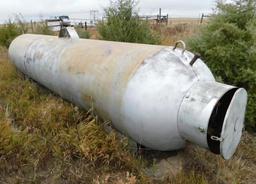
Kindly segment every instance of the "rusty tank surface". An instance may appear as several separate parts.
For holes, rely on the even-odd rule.
[[[201,59],[185,49],[163,46],[115,42],[64,37],[25,34],[16,38],[12,43],[9,49],[9,55],[14,65],[22,72],[34,80],[78,106],[87,109],[93,104],[98,114],[105,120],[110,120],[115,128],[124,134],[130,137],[138,143],[152,149],[163,151],[176,150],[185,147],[188,140],[217,154],[221,154],[224,159],[230,159],[235,152],[240,140],[242,133],[247,100],[247,94],[244,89],[216,82],[211,72]]]

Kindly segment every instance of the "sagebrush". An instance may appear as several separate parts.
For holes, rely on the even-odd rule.
[[[98,30],[102,38],[102,39],[106,40],[126,42],[144,43],[149,44],[158,44],[160,41],[159,37],[151,30],[149,25],[147,21],[140,20],[138,14],[136,10],[136,2],[132,0],[117,0],[110,3],[110,7],[105,9],[106,20],[98,24]]]
[[[205,27],[202,27],[201,34],[189,40],[189,45],[192,50],[200,53],[218,79],[222,82],[247,89],[249,98],[246,119],[246,128],[252,130],[256,131],[256,71],[256,8],[254,0],[234,0],[233,2],[229,3],[218,2],[217,9],[218,14],[213,16]]]
[[[8,48],[14,38],[15,38],[21,34],[22,34],[22,29],[20,29],[20,27],[16,24],[10,21],[8,23],[1,26],[0,29],[0,45],[5,47]]]
[[[17,14],[15,18],[15,21],[11,21],[11,20],[8,21],[4,24],[0,26],[0,46],[2,46],[6,48],[9,48],[10,45],[13,40],[18,36],[22,34],[30,33],[35,34],[52,35],[56,34],[54,32],[50,30],[44,20],[36,23],[32,25],[25,21],[22,15],[21,14]]]

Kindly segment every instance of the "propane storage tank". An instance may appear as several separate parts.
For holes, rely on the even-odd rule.
[[[39,35],[25,34],[16,38],[10,46],[9,53],[12,63],[24,74],[66,99],[83,108],[88,109],[92,103],[100,116],[106,120],[110,120],[115,128],[142,145],[155,150],[165,151],[181,149],[185,146],[186,140],[208,149],[214,153],[222,155],[224,159],[230,159],[235,152],[241,138],[247,101],[247,93],[245,89],[223,84],[216,82],[210,70],[199,57],[184,49],[177,48],[177,44],[173,47],[94,40],[84,39],[70,36],[62,37]]]

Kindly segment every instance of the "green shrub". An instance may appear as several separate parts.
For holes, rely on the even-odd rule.
[[[20,30],[19,27],[15,24],[10,21],[9,22],[1,27],[0,28],[0,45],[5,47],[8,48],[14,38],[16,38],[18,35],[22,34],[21,28]]]
[[[107,18],[106,20],[98,24],[98,30],[103,40],[107,40],[127,42],[131,42],[151,44],[156,44],[160,42],[160,40],[150,28],[148,22],[140,20],[138,16],[138,12],[135,10],[136,6],[135,1],[131,0],[117,0],[112,2],[109,8],[105,9],[105,13]]]
[[[104,131],[104,123],[98,119],[93,108],[86,112],[56,96],[52,95],[47,89],[42,88],[30,80],[24,78],[21,73],[17,73],[15,68],[8,60],[0,61],[0,177],[1,175],[0,183],[41,183],[51,181],[50,183],[90,183],[103,173],[116,175],[116,172],[128,172],[138,176],[142,172],[140,168],[139,161],[128,151],[127,144],[127,139],[120,139],[114,129],[110,134]]]
[[[16,37],[20,35],[28,32],[28,25],[25,21],[23,16],[20,14],[16,14],[15,17],[15,21],[13,22],[10,20],[5,24],[1,26],[0,27],[0,45],[5,47],[8,48],[11,43]]]
[[[256,97],[256,31],[256,8],[254,0],[234,0],[230,3],[217,2],[217,10],[218,14],[213,16],[208,24],[201,29],[201,34],[189,40],[189,47],[194,51],[200,53],[217,78],[226,83],[246,88],[249,94],[249,97],[246,120],[246,127],[247,129],[256,131],[256,103],[255,105]]]

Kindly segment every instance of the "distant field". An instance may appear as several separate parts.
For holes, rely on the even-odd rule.
[[[170,18],[168,23],[171,24],[200,24],[200,19],[198,18]]]
[[[198,33],[199,29],[202,25],[201,23],[200,25],[200,20],[195,18],[171,18],[173,19],[169,19],[168,25],[164,24],[152,24],[152,29],[157,32],[156,33],[160,35],[161,39],[161,44],[164,45],[174,45],[176,41],[181,40],[185,41],[189,38]]]
[[[200,24],[200,19],[194,18],[171,18],[173,19],[169,19],[168,25],[164,24],[157,24],[153,21],[150,23],[153,30],[160,36],[162,45],[173,45],[176,41],[181,40],[187,41],[186,40],[186,39],[198,33],[199,29],[202,24]],[[100,37],[96,27],[89,27],[88,30],[91,39],[99,39]]]

